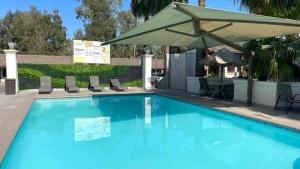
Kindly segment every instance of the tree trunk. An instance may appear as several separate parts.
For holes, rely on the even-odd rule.
[[[199,64],[198,62],[202,59],[206,57],[206,53],[207,49],[205,48],[197,48],[196,51],[196,74],[194,74],[198,77],[204,77],[205,75],[205,73],[204,66]],[[198,0],[198,6],[206,7],[205,6],[205,0]]]
[[[247,95],[247,105],[250,106],[252,105],[252,99],[253,83],[253,59],[254,55],[251,51],[249,54],[249,61],[248,76],[248,80]]]
[[[205,7],[206,5],[206,0],[198,0],[198,6]]]
[[[165,81],[164,79],[165,83],[164,85],[165,89],[169,89],[170,87],[170,62],[171,48],[170,46],[166,46],[165,51]]]

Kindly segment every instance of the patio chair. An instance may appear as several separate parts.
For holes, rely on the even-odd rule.
[[[70,93],[73,92],[79,92],[80,89],[77,87],[76,82],[75,76],[66,76],[65,79],[65,90]]]
[[[290,84],[278,83],[278,91],[279,95],[278,97],[275,105],[274,110],[276,110],[278,105],[279,101],[284,101],[285,103],[286,108],[286,112],[287,114],[289,110],[291,110],[294,103],[300,103],[300,100],[296,100],[296,97],[299,96],[300,96],[300,94],[297,94],[293,95],[291,86]]]
[[[104,91],[103,87],[101,87],[99,81],[99,77],[97,76],[90,76],[89,83],[89,90],[93,91],[94,92],[100,92]]]
[[[199,95],[202,96],[206,96],[207,95],[209,90],[207,80],[206,78],[199,78],[200,87],[199,90]]]
[[[120,91],[118,92],[123,91],[127,90],[127,87],[125,87],[121,86],[121,85],[118,79],[110,79],[110,88],[111,90]]]
[[[43,76],[41,77],[40,78],[40,83],[39,94],[47,94],[52,93],[53,89],[53,87],[51,81],[51,77],[49,76]]]

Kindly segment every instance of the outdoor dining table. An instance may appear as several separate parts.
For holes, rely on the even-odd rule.
[[[211,90],[212,88],[212,93],[210,97],[217,97],[215,96],[220,95],[224,98],[222,99],[225,99],[224,87],[226,86],[233,85],[233,83],[223,82],[208,82],[208,86]]]

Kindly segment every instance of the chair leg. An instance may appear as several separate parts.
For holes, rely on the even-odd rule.
[[[289,110],[291,110],[294,102],[294,97],[291,101],[289,108]]]
[[[277,107],[280,97],[281,99],[281,94],[277,99],[274,109],[275,112]]]
[[[288,104],[288,100],[286,96],[286,114],[288,114],[289,108]]]

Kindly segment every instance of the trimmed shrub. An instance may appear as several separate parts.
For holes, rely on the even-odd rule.
[[[125,66],[101,65],[95,65],[73,64],[68,65],[58,64],[47,65],[39,64],[18,64],[18,70],[20,85],[20,90],[24,89],[37,88],[39,87],[39,78],[42,76],[52,76],[52,83],[55,88],[64,88],[65,82],[65,76],[71,75],[76,76],[76,81],[79,87],[84,88],[88,88],[89,76],[98,75],[103,86],[108,86],[108,80],[111,78],[118,78],[127,86],[142,86],[141,73],[141,67]],[[134,72],[135,74],[131,73]]]

